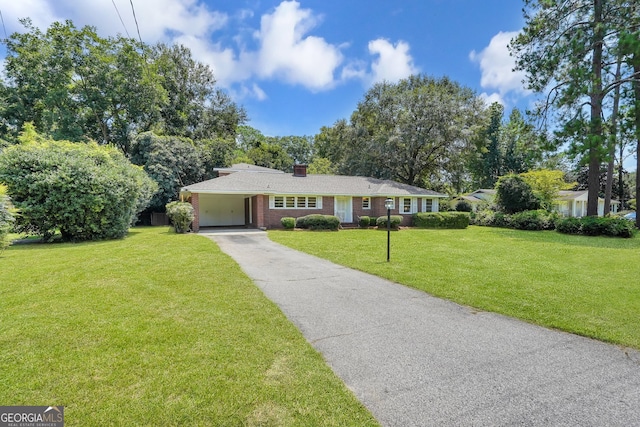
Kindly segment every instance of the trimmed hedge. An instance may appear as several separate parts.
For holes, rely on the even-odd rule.
[[[340,226],[340,221],[338,217],[331,215],[312,214],[305,216],[296,218],[295,227],[300,228],[314,230],[338,230]]]
[[[368,216],[360,216],[358,222],[360,228],[367,228],[370,226],[371,218]]]
[[[376,226],[377,222],[377,217],[370,217],[370,221],[369,226],[374,227]]]
[[[579,218],[565,218],[561,219],[556,222],[556,230],[561,233],[568,234],[579,234],[587,236],[604,236],[628,238],[633,237],[637,230],[632,222],[623,218],[605,217],[593,217],[592,216]]]
[[[434,212],[430,213],[417,213],[413,215],[413,226],[421,228],[444,229],[463,229],[468,227],[469,223],[469,215],[465,212]]]
[[[296,224],[296,219],[292,217],[284,217],[282,218],[281,219],[281,223],[284,228],[290,230],[294,229]]]
[[[391,215],[390,218],[391,229],[396,230],[398,230],[400,225],[402,221],[402,216],[398,215]],[[382,216],[378,218],[377,217],[376,224],[379,229],[387,229],[387,216]]]

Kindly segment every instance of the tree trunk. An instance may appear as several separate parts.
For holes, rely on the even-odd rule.
[[[598,216],[599,181],[600,167],[601,161],[600,148],[602,144],[602,119],[601,121],[603,96],[602,83],[602,63],[604,32],[604,25],[602,21],[603,0],[594,0],[593,31],[592,79],[592,87],[590,93],[591,110],[589,144],[588,156],[589,160],[587,216]]]
[[[611,117],[610,145],[609,160],[607,171],[604,206],[604,215],[608,215],[611,211],[611,204],[613,184],[615,160],[617,133],[617,124],[619,104],[620,94],[620,86],[618,85],[615,89],[614,94],[613,107]],[[622,58],[620,54],[618,57],[615,80],[620,82],[621,76],[621,66]]]

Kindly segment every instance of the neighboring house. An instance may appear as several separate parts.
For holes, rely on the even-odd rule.
[[[559,191],[558,196],[554,202],[554,208],[560,215],[564,216],[581,217],[586,215],[588,194],[588,190],[578,191],[564,191]],[[496,190],[488,189],[479,189],[468,195],[459,197],[453,200],[465,200],[470,203],[475,211],[481,203],[493,203],[496,194]],[[621,202],[612,199],[611,204],[611,213],[617,213]],[[598,203],[598,215],[602,216],[604,212],[604,199],[599,198]]]
[[[453,199],[452,202],[453,208],[457,202],[462,200],[466,201],[471,204],[472,208],[474,212],[478,210],[478,207],[482,204],[492,204],[495,198],[496,190],[492,189],[479,189],[467,195],[460,196]]]
[[[588,191],[584,190],[582,191],[559,191],[559,196],[554,202],[554,209],[563,216],[578,217],[585,216],[587,211]],[[598,216],[604,216],[604,198],[598,198]],[[611,200],[611,213],[618,213],[620,202],[616,200]]]
[[[228,168],[218,169],[220,176],[214,179],[186,186],[181,189],[181,197],[189,199],[194,207],[196,216],[192,228],[197,232],[201,227],[220,226],[246,226],[258,228],[282,228],[281,217],[298,217],[310,214],[325,214],[338,216],[343,224],[356,224],[359,216],[377,217],[386,215],[385,200],[390,197],[395,201],[391,214],[403,215],[402,225],[410,225],[414,212],[438,212],[439,200],[448,197],[444,194],[396,182],[365,177],[329,175],[306,175],[306,165],[295,165],[293,174],[245,164],[238,164]]]

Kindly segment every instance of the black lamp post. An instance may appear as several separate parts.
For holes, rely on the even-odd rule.
[[[390,218],[391,208],[393,207],[394,199],[388,197],[385,201],[385,206],[387,209],[387,262],[391,261],[390,260],[390,228],[391,230],[390,223]]]

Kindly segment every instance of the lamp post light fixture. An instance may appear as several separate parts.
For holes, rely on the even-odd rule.
[[[391,210],[393,206],[395,200],[391,198],[387,198],[385,201],[385,206],[387,210],[387,262],[391,261],[390,260],[390,228],[391,230],[390,222]]]

